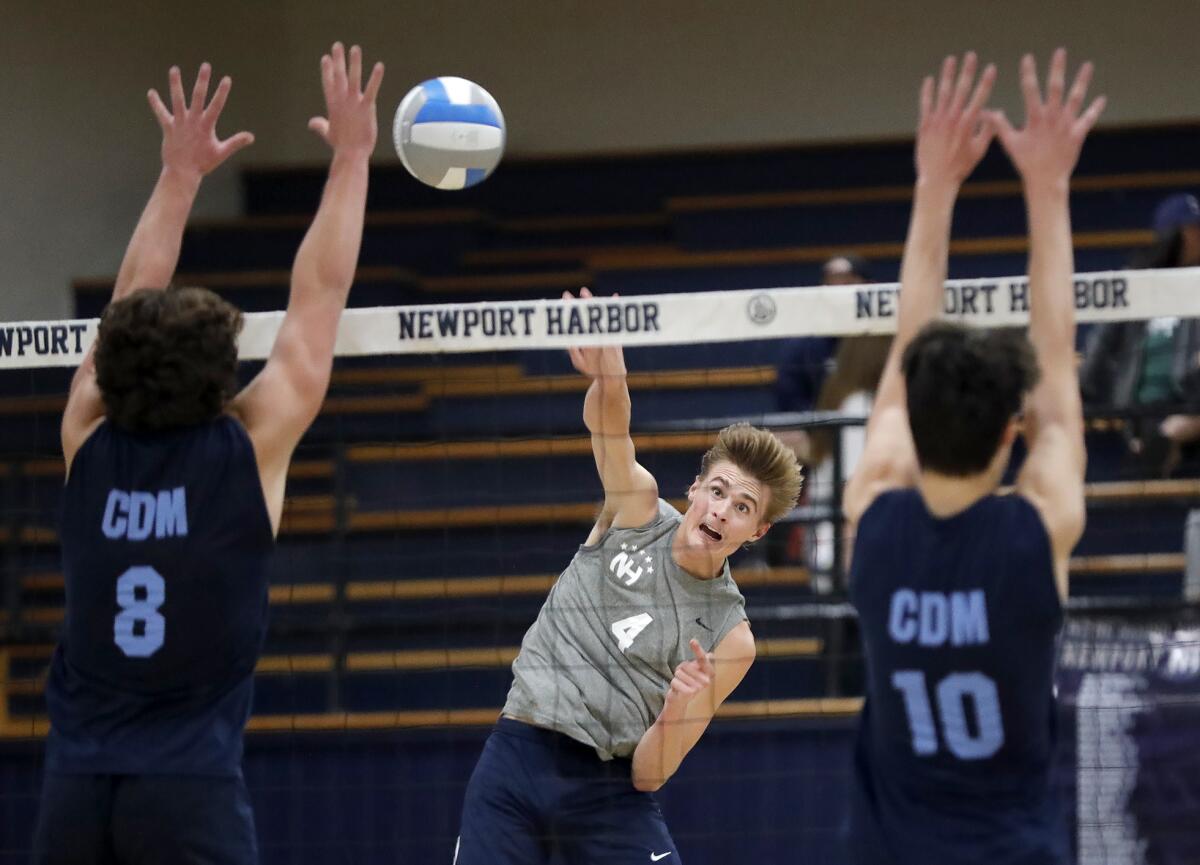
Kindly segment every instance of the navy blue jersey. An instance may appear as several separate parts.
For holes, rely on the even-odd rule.
[[[957,515],[942,520],[931,515],[918,491],[909,488],[880,495],[859,521],[853,556],[851,598],[859,614],[866,659],[866,697],[856,745],[851,841],[862,863],[1045,865],[1066,861],[1067,835],[1059,805],[1050,787],[1050,764],[1056,740],[1053,683],[1057,643],[1063,615],[1056,589],[1051,541],[1036,509],[1022,496],[987,496]]]
[[[47,700],[51,723],[46,769],[62,773],[239,775],[243,729],[251,707],[253,674],[265,635],[267,616],[267,565],[274,543],[252,444],[239,421],[224,415],[211,423],[158,434],[133,434],[104,421],[76,453],[63,495],[61,541],[66,591],[66,619],[47,682]]]

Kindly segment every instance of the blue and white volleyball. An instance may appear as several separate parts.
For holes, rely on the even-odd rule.
[[[393,137],[397,152],[405,168],[417,179],[430,186],[446,190],[467,188],[484,180],[496,167],[502,156],[505,143],[505,123],[500,107],[490,93],[474,82],[458,77],[444,76],[426,81],[415,87],[401,101],[394,118]]]

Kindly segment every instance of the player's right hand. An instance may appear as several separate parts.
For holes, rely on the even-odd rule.
[[[186,101],[179,67],[172,67],[169,72],[171,107],[169,111],[156,90],[150,89],[146,96],[163,132],[161,155],[164,168],[200,176],[209,173],[236,152],[253,143],[254,137],[250,132],[242,131],[222,141],[217,136],[215,127],[225,104],[232,82],[228,76],[223,77],[210,103],[205,107],[212,68],[204,62],[199,70],[193,90],[191,104]]]
[[[711,685],[714,675],[713,658],[711,654],[705,652],[697,640],[693,638],[689,644],[695,659],[686,661],[677,666],[666,696],[663,712],[667,714],[680,713],[694,698]]]
[[[575,370],[594,380],[602,378],[624,378],[627,372],[624,361],[622,348],[618,345],[611,346],[573,347],[567,350]],[[587,287],[582,287],[579,292],[579,299],[590,299],[594,296]],[[575,296],[565,289],[562,295],[564,300],[573,300]]]
[[[959,63],[954,56],[945,57],[936,87],[932,75],[924,79],[920,93],[920,110],[915,157],[918,180],[960,184],[969,176],[985,153],[994,134],[994,128],[984,108],[995,81],[996,70],[993,64],[988,65],[975,83],[977,60],[973,51],[964,56],[956,79],[955,73]]]
[[[1058,48],[1051,59],[1045,99],[1042,99],[1034,57],[1026,54],[1021,61],[1020,73],[1026,111],[1026,120],[1023,128],[1015,129],[1002,112],[990,112],[991,119],[1003,146],[1028,187],[1067,182],[1074,169],[1083,142],[1105,107],[1105,96],[1096,97],[1084,112],[1083,105],[1093,73],[1092,63],[1088,62],[1081,66],[1064,101],[1067,55],[1065,49]]]
[[[348,61],[342,43],[338,42],[332,46],[330,53],[321,57],[321,73],[327,116],[311,118],[307,127],[322,137],[336,153],[372,153],[377,137],[376,99],[383,78],[384,66],[377,61],[364,88],[362,84],[362,49],[356,45],[350,48]]]

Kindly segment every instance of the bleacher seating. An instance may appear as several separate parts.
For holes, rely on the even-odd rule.
[[[579,414],[585,384],[559,352],[530,355],[363,358],[339,364],[329,398],[289,475],[289,499],[272,574],[272,631],[258,672],[254,730],[333,730],[490,721],[505,697],[512,657],[551,583],[588,530],[600,491]],[[393,165],[375,169],[361,265],[351,302],[355,306],[545,297],[588,283],[596,292],[629,294],[813,284],[821,262],[835,251],[853,250],[870,258],[877,279],[895,278],[908,214],[912,145],[898,143],[636,157],[509,161],[485,184],[452,197],[420,187]],[[63,603],[53,524],[62,480],[57,430],[68,372],[23,372],[0,375],[0,483],[6,607],[0,627],[10,638],[0,649],[0,734],[42,730],[41,682]],[[1200,481],[1131,481],[1123,471],[1119,431],[1099,422],[1090,431],[1089,529],[1071,567],[1080,597],[1169,599],[1181,591],[1183,518],[1200,497]],[[752,554],[734,563],[760,642],[759,660],[723,714],[732,717],[854,712],[856,663],[838,618],[755,614],[820,601],[799,566],[769,566]],[[1156,200],[1170,191],[1200,184],[1194,126],[1096,132],[1083,155],[1074,200],[1077,270],[1115,269],[1150,238],[1144,227]],[[186,235],[178,281],[212,287],[246,310],[282,309],[291,261],[321,189],[322,171],[306,168],[246,173],[244,219],[196,224]],[[635,424],[644,429],[671,419],[761,415],[773,409],[775,342],[730,343],[727,352],[688,346],[629,350]],[[993,152],[967,187],[956,213],[951,276],[997,276],[1024,271],[1024,211],[1006,163]],[[669,499],[681,497],[711,436],[706,433],[639,435],[639,453]],[[105,304],[112,280],[91,278],[76,283],[77,314],[94,317]]]

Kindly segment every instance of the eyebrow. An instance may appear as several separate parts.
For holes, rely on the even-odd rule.
[[[752,504],[753,504],[756,510],[759,509],[759,501],[752,495],[744,491],[737,494],[748,500]],[[722,475],[714,475],[712,478],[712,482],[718,482],[722,485],[727,488],[731,485],[729,483]]]

